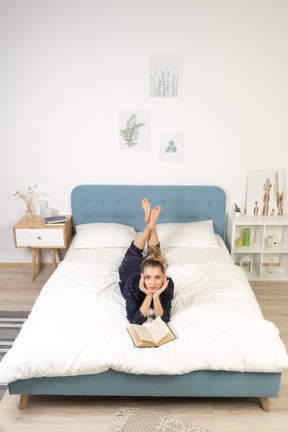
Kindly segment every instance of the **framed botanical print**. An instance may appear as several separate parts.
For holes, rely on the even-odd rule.
[[[183,157],[183,132],[162,132],[160,138],[160,162],[167,163],[182,163]]]

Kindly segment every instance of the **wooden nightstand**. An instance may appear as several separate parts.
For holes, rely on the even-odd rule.
[[[45,248],[47,249],[51,249],[52,260],[54,269],[55,270],[57,266],[55,254],[56,249],[59,260],[60,262],[62,259],[60,249],[64,249],[67,247],[72,235],[72,216],[70,215],[66,216],[68,220],[64,226],[49,227],[45,226],[45,220],[40,218],[40,216],[34,215],[31,220],[27,220],[26,216],[19,220],[13,227],[14,240],[16,248],[33,248],[32,263],[31,281],[34,281],[36,265],[36,256],[38,250],[38,270],[41,270],[41,249]]]

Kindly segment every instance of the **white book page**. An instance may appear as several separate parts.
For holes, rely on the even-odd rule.
[[[136,325],[132,324],[131,327],[137,332],[137,336],[142,340],[144,341],[148,341],[153,343],[154,341],[150,334],[150,332],[144,327],[140,325]]]
[[[163,337],[167,335],[170,331],[168,327],[165,322],[164,323],[160,317],[157,317],[150,325],[149,323],[148,329],[151,334],[153,338],[156,343],[157,344]]]

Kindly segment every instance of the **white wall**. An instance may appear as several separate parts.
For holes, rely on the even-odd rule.
[[[223,187],[227,196],[229,211],[233,202],[245,206],[247,169],[285,168],[287,177],[288,87],[288,28],[287,24],[288,2],[284,0],[120,0],[0,0],[0,141],[1,145],[0,196],[1,209],[0,226],[0,262],[28,262],[31,258],[30,250],[14,249],[12,226],[25,212],[24,204],[12,196],[15,191],[38,183],[40,191],[48,193],[49,205],[60,209],[61,213],[70,212],[70,194],[73,186],[84,183],[115,184],[211,184]],[[156,100],[148,98],[148,59],[150,53],[183,54],[182,95],[181,100]],[[150,151],[119,151],[117,132],[119,108],[149,109],[151,116]],[[159,137],[161,131],[184,131],[184,160],[182,164],[159,164]]]

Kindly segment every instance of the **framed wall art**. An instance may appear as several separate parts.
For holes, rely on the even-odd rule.
[[[132,110],[124,109],[119,111],[119,148],[122,150],[149,150],[149,132],[150,114],[149,110]]]
[[[183,159],[183,132],[162,132],[160,136],[160,162],[165,163],[182,163]]]
[[[269,169],[267,170],[252,170],[248,171],[247,184],[247,192],[246,213],[252,215],[268,216],[269,215],[283,215],[284,213],[285,200],[284,185],[284,170]]]
[[[182,55],[150,55],[149,64],[149,96],[153,98],[180,98],[181,90],[181,79],[182,59]]]

